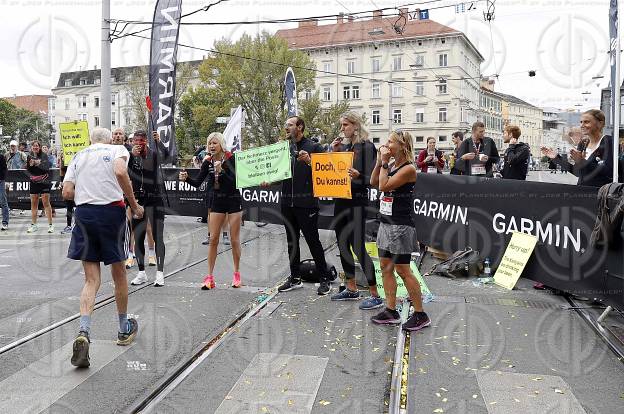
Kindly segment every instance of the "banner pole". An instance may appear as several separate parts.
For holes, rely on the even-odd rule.
[[[102,16],[101,39],[101,51],[100,100],[100,126],[111,130],[111,57],[109,36],[110,32],[110,0],[102,0]]]

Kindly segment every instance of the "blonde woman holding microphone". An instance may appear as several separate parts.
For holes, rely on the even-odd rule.
[[[242,200],[240,192],[236,187],[235,164],[235,159],[231,152],[225,150],[225,141],[222,133],[214,132],[207,137],[207,154],[202,163],[199,175],[194,179],[188,176],[187,171],[181,171],[178,178],[198,188],[207,178],[208,182],[207,192],[212,192],[211,210],[209,216],[209,224],[210,242],[208,250],[208,275],[204,278],[201,288],[205,290],[214,289],[216,285],[213,276],[221,230],[227,220],[230,227],[230,244],[231,242],[234,268],[232,287],[237,288],[241,286],[241,276],[239,270],[239,266],[241,254],[240,237],[240,231],[242,216]]]

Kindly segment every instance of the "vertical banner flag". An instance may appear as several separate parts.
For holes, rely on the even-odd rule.
[[[297,96],[296,83],[294,73],[291,67],[288,67],[286,72],[284,84],[285,84],[285,96],[287,107],[287,111],[288,117],[297,116],[298,114],[298,107]]]
[[[235,112],[231,117],[225,129],[223,134],[225,139],[227,150],[233,152],[240,151],[242,148],[242,142],[241,137],[242,127],[244,112],[243,107],[239,105]]]
[[[620,83],[619,69],[620,59],[619,27],[618,18],[618,0],[610,0],[609,19],[610,52],[611,86],[610,107],[611,111],[611,123],[613,126],[613,145],[614,155],[613,160],[614,164],[613,177],[613,181],[617,183],[618,177],[619,161],[619,127],[621,122],[620,115],[621,112]]]
[[[149,84],[149,96],[154,107],[149,113],[150,120],[147,126],[149,130],[148,139],[153,147],[152,131],[154,127],[159,134],[161,142],[169,151],[173,163],[177,158],[177,152],[174,127],[174,119],[177,49],[182,0],[157,0],[154,13],[150,49]]]

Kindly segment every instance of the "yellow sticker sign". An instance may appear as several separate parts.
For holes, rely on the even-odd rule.
[[[352,198],[351,189],[351,179],[347,170],[352,167],[353,159],[353,152],[332,152],[328,153],[311,153],[311,161],[314,197],[328,197],[350,199]]]
[[[518,232],[514,232],[494,276],[494,282],[499,285],[508,289],[512,290],[520,277],[532,253],[537,242],[537,237],[532,235]]]
[[[60,135],[64,161],[64,165],[68,166],[76,153],[90,145],[89,130],[87,121],[73,121],[75,122],[59,123],[59,131]]]

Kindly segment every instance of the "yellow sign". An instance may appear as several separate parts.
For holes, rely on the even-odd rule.
[[[311,153],[311,161],[314,197],[328,197],[350,199],[352,198],[351,191],[351,180],[347,170],[352,167],[353,159],[353,152],[332,152],[328,153]]]
[[[532,253],[537,242],[537,237],[527,234],[518,232],[514,232],[504,254],[500,264],[497,269],[494,279],[495,283],[510,290],[512,290],[520,277]]]
[[[87,121],[73,121],[75,122],[59,123],[59,129],[64,161],[64,165],[67,166],[71,161],[76,153],[90,145],[89,130]]]

